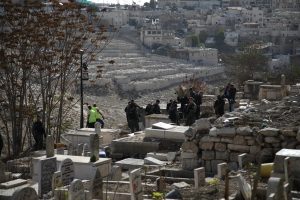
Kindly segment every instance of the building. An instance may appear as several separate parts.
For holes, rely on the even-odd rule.
[[[153,26],[149,27],[145,27],[141,29],[140,38],[142,44],[148,47],[152,47],[153,45],[154,44],[169,45],[173,46],[178,47],[184,46],[185,42],[185,39],[181,38],[175,37],[175,32],[172,30],[165,30],[163,29],[159,26]]]
[[[184,48],[176,49],[176,58],[184,59],[185,60],[199,64],[204,65],[212,65],[216,66],[218,63],[218,50],[213,48],[192,48],[188,47],[190,48]]]
[[[102,12],[100,13],[101,21],[102,22],[105,24],[113,25],[115,27],[119,27],[128,24],[129,20],[129,11],[127,10],[113,9],[113,8],[111,9],[107,9],[107,11],[106,12]]]

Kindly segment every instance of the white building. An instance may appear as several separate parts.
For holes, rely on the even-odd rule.
[[[129,14],[128,10],[127,10],[111,9],[113,10],[109,10],[106,12],[101,12],[100,17],[101,17],[101,21],[110,25],[113,25],[115,27],[119,27],[128,24],[129,20]]]
[[[140,35],[140,39],[144,45],[150,47],[154,44],[171,45],[171,46],[180,47],[184,46],[185,42],[185,39],[181,38],[175,37],[174,31],[168,30],[164,30],[159,26],[152,26],[149,28],[142,28],[141,31]]]
[[[189,58],[190,61],[200,63],[204,65],[217,65],[218,63],[218,50],[213,48],[188,48]]]

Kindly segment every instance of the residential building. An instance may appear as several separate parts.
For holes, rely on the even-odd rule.
[[[141,30],[140,39],[143,44],[144,45],[148,47],[152,47],[153,44],[172,45],[171,46],[179,47],[184,46],[185,42],[186,41],[182,38],[175,37],[175,32],[171,30],[165,30],[163,29],[159,26],[151,26],[149,27],[143,27]]]
[[[185,59],[183,60],[188,60],[188,61],[203,65],[214,65],[214,66],[218,64],[218,50],[213,48],[195,48],[187,47],[185,48],[180,48],[176,49],[176,58]]]

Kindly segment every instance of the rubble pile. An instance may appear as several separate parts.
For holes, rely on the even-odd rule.
[[[238,154],[246,153],[246,162],[259,162],[264,163],[273,161],[276,152],[283,148],[292,149],[300,149],[300,100],[299,96],[285,98],[282,102],[269,102],[265,101],[254,106],[250,106],[245,109],[237,109],[235,112],[227,113],[222,117],[215,120],[206,118],[198,120],[193,127],[194,134],[190,135],[186,135],[186,141],[182,146],[182,165],[185,169],[186,166],[193,165],[196,159],[193,155],[198,151],[198,157],[207,174],[217,174],[217,165],[226,161],[230,169],[234,170],[238,170]],[[189,165],[185,162],[187,158],[190,158]],[[189,152],[188,156],[186,152]]]

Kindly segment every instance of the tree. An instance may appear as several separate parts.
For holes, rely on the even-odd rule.
[[[191,35],[193,36],[189,36],[187,39],[187,43],[189,43],[191,47],[199,47],[200,45],[199,39],[197,35]]]
[[[31,144],[31,127],[33,119],[36,115],[40,115],[45,126],[47,134],[53,134],[58,142],[60,138],[65,117],[73,104],[68,97],[68,93],[78,77],[80,62],[80,57],[79,50],[84,48],[88,52],[94,53],[85,53],[83,58],[85,62],[89,61],[106,46],[109,40],[105,35],[107,31],[107,27],[101,26],[99,23],[101,16],[93,7],[87,6],[73,2],[63,4],[55,0],[50,1],[48,5],[38,1],[28,1],[24,4],[12,4],[10,0],[4,0],[1,4],[2,9],[0,19],[0,97],[0,102],[1,108],[0,117],[1,123],[5,128],[9,156],[11,153],[11,145],[13,155],[18,156],[27,143]]]
[[[224,57],[223,58],[225,64],[229,65],[229,72],[241,83],[249,79],[254,79],[254,73],[257,72],[266,72],[267,70],[267,63],[268,59],[262,54],[260,50],[251,47],[249,48],[245,48],[243,52],[236,54]]]
[[[150,1],[149,5],[151,9],[155,10],[156,8],[157,2],[154,0],[150,0]]]
[[[200,31],[199,36],[199,42],[204,43],[205,43],[206,39],[207,39],[208,35],[206,31]]]
[[[224,30],[223,29],[219,29],[216,34],[215,37],[216,45],[218,45],[219,46],[224,44],[225,35],[224,34]]]

